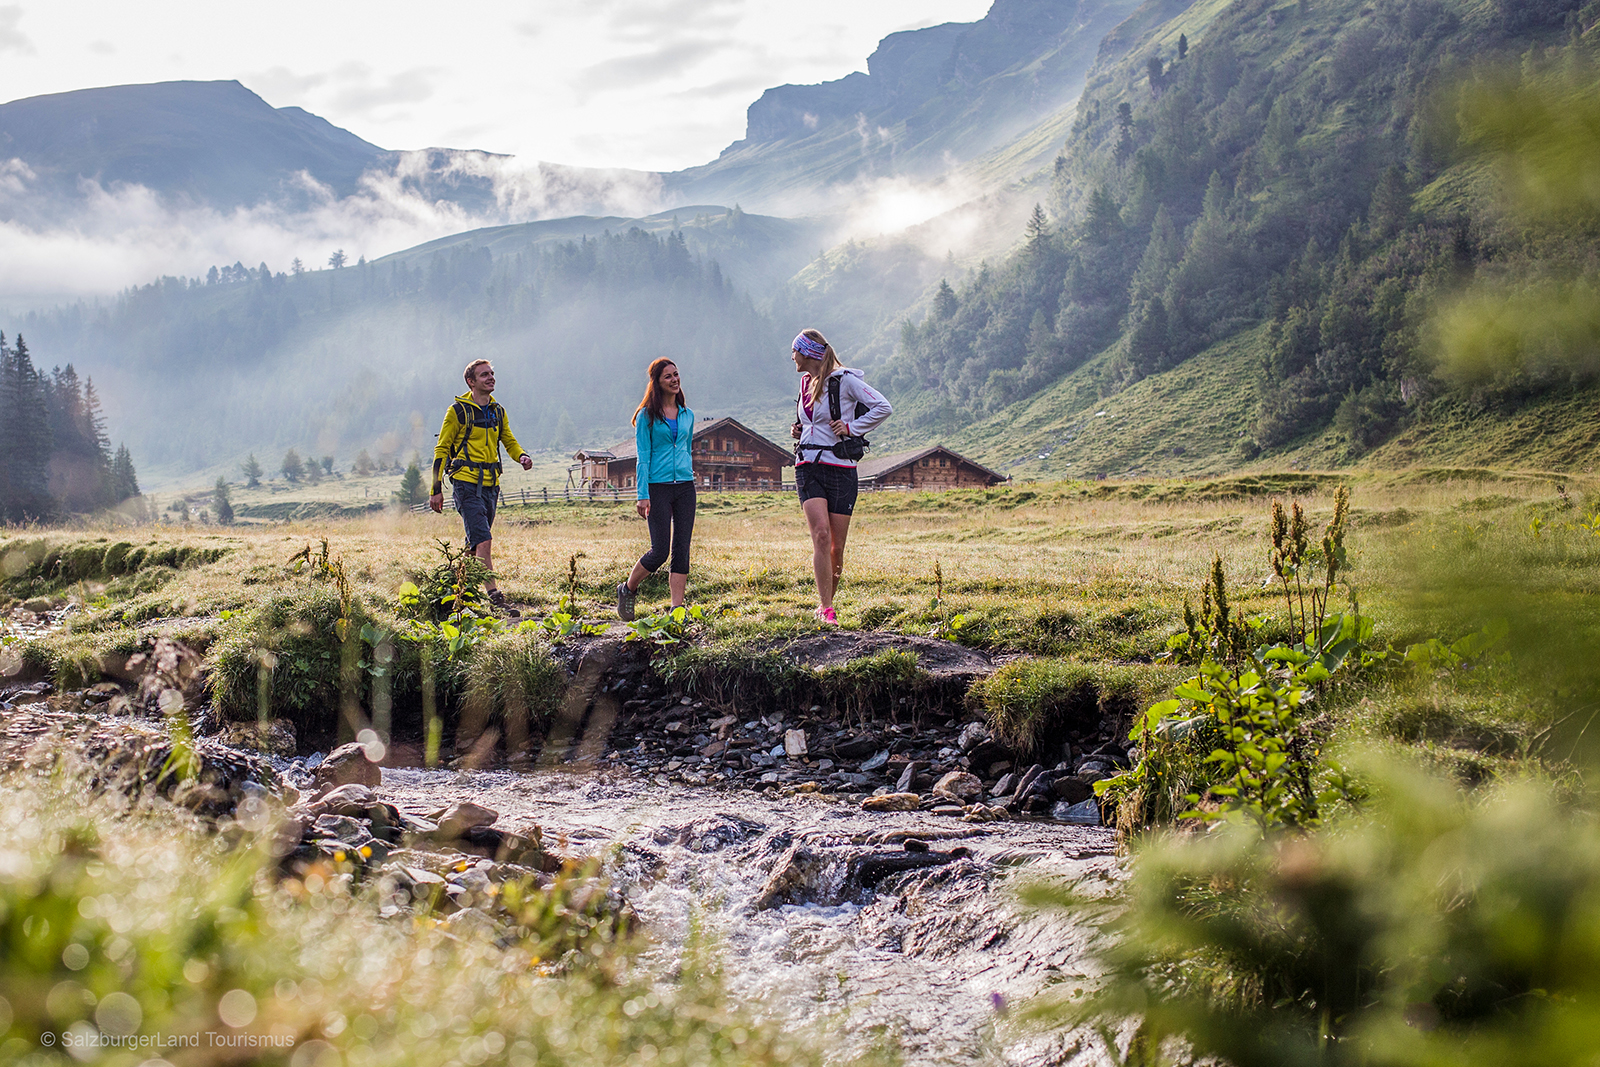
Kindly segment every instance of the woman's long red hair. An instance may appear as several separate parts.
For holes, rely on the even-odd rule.
[[[632,423],[636,426],[638,416],[641,411],[648,412],[650,417],[658,421],[665,421],[663,411],[667,399],[659,380],[667,366],[676,366],[675,361],[665,357],[654,360],[649,366],[647,386],[642,399],[632,418]],[[675,403],[680,410],[686,406],[685,396],[680,386],[675,398]]]

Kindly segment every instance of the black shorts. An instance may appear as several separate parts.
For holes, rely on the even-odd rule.
[[[838,466],[817,462],[798,464],[795,469],[798,498],[803,503],[809,499],[820,498],[826,500],[829,514],[852,515],[858,492],[858,473],[855,467]]]

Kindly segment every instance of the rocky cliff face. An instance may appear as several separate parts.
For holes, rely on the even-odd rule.
[[[709,165],[667,176],[667,190],[692,201],[737,201],[766,210],[813,208],[828,201],[827,190],[867,177],[935,175],[1004,145],[1075,100],[1104,37],[1137,6],[1134,0],[997,0],[984,19],[974,23],[950,23],[886,36],[868,61],[868,72],[817,85],[769,88],[749,109],[746,135]]]

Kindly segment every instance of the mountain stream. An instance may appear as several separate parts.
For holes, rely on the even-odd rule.
[[[834,1062],[846,1063],[879,1046],[908,1064],[1084,1064],[1105,1062],[1100,1042],[1083,1032],[1031,1030],[1017,1021],[1018,1009],[1049,984],[1080,979],[1088,968],[1089,930],[1060,916],[1034,912],[1015,900],[1015,886],[1029,877],[1080,879],[1107,885],[1116,876],[1112,830],[1036,819],[975,825],[923,812],[876,813],[810,792],[784,796],[653,783],[625,772],[434,771],[385,767],[381,792],[404,809],[420,811],[463,800],[499,811],[501,826],[539,825],[546,843],[567,854],[613,853],[612,873],[654,943],[644,963],[671,974],[696,937],[716,951],[729,992],[751,1011],[829,1049]]]

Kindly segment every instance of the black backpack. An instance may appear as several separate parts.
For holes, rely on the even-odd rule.
[[[864,436],[844,436],[837,444],[830,447],[837,456],[854,461],[860,461],[871,446],[869,440]],[[828,387],[831,418],[836,421],[842,418],[840,396],[842,380],[841,376],[832,376],[828,382]],[[865,404],[857,402],[853,418],[859,418],[871,409]]]

